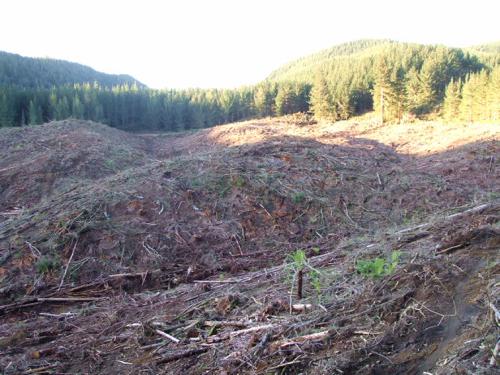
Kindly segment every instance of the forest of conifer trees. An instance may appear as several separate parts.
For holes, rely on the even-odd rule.
[[[55,75],[61,84],[53,84],[38,77],[36,84],[6,80],[9,65],[4,61],[0,73],[0,127],[31,125],[69,118],[88,119],[122,129],[138,131],[176,131],[203,128],[244,119],[288,114],[298,112],[311,112],[318,118],[334,121],[348,118],[375,109],[383,121],[401,121],[406,117],[442,116],[448,121],[497,121],[500,116],[500,54],[496,52],[468,51],[440,46],[429,46],[388,41],[367,40],[344,44],[298,60],[278,69],[260,84],[234,89],[209,89],[153,90],[136,83],[126,82],[118,85],[104,84],[100,82],[67,84],[69,77]],[[42,62],[35,65],[40,72]]]

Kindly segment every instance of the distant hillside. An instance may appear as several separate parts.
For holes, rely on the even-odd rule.
[[[295,81],[312,83],[314,78],[314,71],[319,68],[324,69],[334,63],[341,64],[346,62],[350,63],[352,59],[361,60],[372,58],[375,53],[380,51],[382,47],[387,46],[396,45],[394,41],[382,39],[364,39],[340,44],[313,54],[301,57],[282,66],[272,72],[268,78],[271,81]]]
[[[484,63],[488,66],[491,62],[491,57],[484,54],[495,55],[500,59],[500,42],[482,45],[465,49],[460,49],[443,46],[400,42],[384,39],[364,39],[341,44],[298,59],[286,64],[272,72],[267,79],[271,81],[289,81],[313,83],[314,77],[314,72],[320,69],[324,71],[330,76],[340,72],[345,78],[341,80],[359,81],[364,74],[364,79],[373,80],[373,68],[376,57],[380,55],[389,55],[391,59],[397,61],[404,67],[412,66],[419,70],[430,55],[436,52],[443,54],[452,54],[460,57],[469,53],[475,55],[470,58],[470,62]]]
[[[481,60],[481,61],[490,66],[496,65],[500,65],[500,41],[499,41],[474,46],[464,49],[467,51],[478,56]]]
[[[32,58],[10,53],[0,51],[0,86],[14,86],[28,88],[50,88],[54,86],[58,86],[69,85],[77,83],[92,83],[96,82],[105,87],[109,87],[126,84],[129,85],[136,84],[140,87],[147,87],[129,75],[116,75],[99,72],[87,66],[76,63],[60,60],[45,58]]]
[[[476,51],[485,53],[489,53],[500,54],[500,41],[495,41],[497,42],[493,42],[474,46],[467,48],[473,51]]]
[[[427,45],[386,40],[358,40],[333,47],[288,63],[271,73],[267,80],[268,84],[290,85],[311,84],[310,109],[317,117],[336,120],[349,118],[353,114],[357,114],[374,109],[386,120],[395,120],[400,121],[405,113],[418,116],[442,112],[447,87],[451,82],[467,82],[472,74],[484,72],[476,86],[484,86],[484,90],[470,87],[474,94],[469,95],[482,102],[486,101],[481,92],[488,92],[490,107],[479,109],[475,112],[497,113],[496,103],[496,74],[488,75],[500,62],[500,44],[496,43],[467,49],[453,48],[441,45]],[[462,107],[463,117],[470,121],[477,116],[470,115],[465,103]],[[457,115],[461,92],[457,92],[452,117]],[[459,91],[462,87],[452,88]]]

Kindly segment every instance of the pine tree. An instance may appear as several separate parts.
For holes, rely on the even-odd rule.
[[[414,66],[407,72],[406,77],[405,93],[406,99],[406,107],[407,111],[413,114],[418,114],[421,106],[420,99],[420,90],[421,84],[420,77],[418,71]]]
[[[445,92],[445,97],[443,107],[443,112],[444,118],[448,121],[456,121],[459,117],[460,113],[461,93],[461,81],[456,81],[452,80],[448,85]]]
[[[297,112],[295,106],[295,92],[293,89],[292,85],[288,83],[280,84],[278,90],[275,100],[276,114],[280,116]]]
[[[79,98],[78,94],[75,94],[72,103],[71,112],[71,116],[78,119],[83,119],[84,117],[84,108],[82,103]]]
[[[311,109],[315,117],[319,119],[326,119],[335,120],[336,118],[332,110],[333,106],[331,94],[323,71],[317,71],[315,80],[311,91],[310,102]]]
[[[0,94],[0,127],[8,127],[14,125],[14,120],[15,116],[14,107],[13,101],[11,99],[8,94],[2,93],[4,94]]]
[[[489,78],[487,100],[489,110],[490,120],[496,122],[500,122],[500,64],[494,68],[490,74]]]
[[[459,109],[460,109],[460,116],[462,120],[472,123],[475,119],[474,120],[475,107],[474,109],[475,102],[474,97],[475,95],[476,77],[473,73],[467,77],[467,78],[463,85],[462,90],[462,98]]]
[[[379,57],[375,65],[375,82],[373,94],[374,108],[380,118],[382,125],[388,119],[387,112],[388,103],[392,88],[391,89],[390,77],[391,71],[387,61],[384,57]]]
[[[70,108],[69,105],[68,100],[66,96],[63,96],[63,97],[59,99],[55,110],[55,118],[58,120],[62,120],[67,118],[71,116]]]
[[[419,114],[432,112],[436,103],[436,93],[434,89],[434,72],[431,64],[424,64],[424,65],[419,75],[420,86],[418,96],[418,104],[419,102],[418,112]]]
[[[377,61],[376,70],[376,79],[374,87],[374,106],[376,111],[379,115],[382,123],[394,120],[401,121],[403,110],[404,110],[405,96],[404,71],[402,69],[389,66],[389,63],[383,57]]]
[[[43,123],[43,116],[41,107],[36,99],[34,99],[29,102],[28,117],[29,125],[37,125]]]

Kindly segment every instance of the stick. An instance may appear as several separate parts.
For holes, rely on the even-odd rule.
[[[155,332],[161,336],[162,336],[174,342],[175,343],[179,343],[180,341],[180,340],[158,329],[156,329]]]
[[[159,364],[170,362],[174,361],[178,359],[188,357],[194,355],[200,354],[206,352],[210,348],[206,347],[203,347],[205,348],[200,348],[190,349],[182,351],[171,353],[157,360],[156,363]]]
[[[272,324],[266,324],[268,325],[256,326],[245,329],[222,334],[221,335],[213,336],[207,338],[207,342],[210,343],[218,342],[223,340],[233,338],[242,335],[268,329],[272,329],[276,326]]]
[[[492,356],[490,359],[490,366],[494,366],[496,363],[496,358],[500,349],[500,340],[498,340],[493,351]]]
[[[303,271],[304,270],[300,269],[297,274],[297,297],[299,300],[302,299],[303,295]],[[293,306],[292,307],[293,309]]]
[[[292,306],[292,310],[298,312],[305,312],[309,310],[312,310],[313,307],[312,304],[293,304]]]
[[[312,334],[296,337],[290,340],[285,340],[276,342],[272,344],[272,348],[276,349],[278,348],[280,349],[310,341],[318,340],[322,340],[329,337],[333,334],[333,330],[327,330]]]
[[[443,221],[447,221],[452,220],[465,215],[470,214],[480,213],[485,210],[493,207],[497,207],[498,203],[486,203],[488,204],[483,204],[461,212],[457,213],[444,217]],[[396,234],[400,234],[429,226],[433,223],[424,223],[417,226],[400,230],[400,231],[396,232]]]
[[[467,244],[463,243],[461,244],[460,244],[446,248],[442,250],[436,251],[436,254],[443,254],[451,252],[454,250],[458,249],[465,246]]]
[[[194,280],[191,282],[196,283],[202,283],[200,284],[207,283],[236,283],[241,282],[238,280]]]
[[[244,327],[248,326],[248,323],[243,322],[239,321],[212,321],[208,320],[203,323],[204,326],[213,327],[225,327],[229,326],[238,327]]]
[[[76,247],[78,243],[78,239],[77,239],[73,247],[70,257],[66,266],[63,274],[59,285],[58,290],[59,291],[64,283],[64,280],[65,278],[69,267],[75,252]]]
[[[106,298],[98,297],[49,297],[47,298],[35,298],[35,301],[40,302],[86,302],[97,301],[105,299]]]

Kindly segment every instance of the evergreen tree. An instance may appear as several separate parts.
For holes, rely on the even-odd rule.
[[[84,108],[82,103],[79,98],[78,94],[75,94],[73,98],[71,110],[71,116],[78,119],[83,119],[84,117]]]
[[[421,85],[420,76],[417,69],[413,66],[406,75],[405,95],[406,99],[406,107],[407,111],[413,114],[418,114],[420,110],[421,105],[420,98],[420,89]]]
[[[490,74],[489,79],[487,101],[489,110],[487,111],[490,115],[490,120],[496,122],[500,122],[500,64],[494,68]]]
[[[314,83],[312,87],[310,101],[311,109],[315,117],[319,119],[325,119],[336,120],[336,114],[332,114],[333,106],[331,94],[325,77],[324,72],[320,70],[316,72],[316,77]]]
[[[278,91],[275,100],[276,113],[280,116],[296,112],[294,107],[295,101],[295,93],[291,84],[287,83],[279,85]]]
[[[403,84],[397,81],[401,78],[397,74],[389,64],[385,57],[380,57],[376,64],[376,76],[374,88],[374,106],[377,113],[379,114],[381,123],[398,119],[398,115],[403,102]]]
[[[55,119],[58,120],[62,120],[67,118],[71,116],[70,108],[68,100],[66,96],[63,96],[63,97],[59,99],[55,110]]]
[[[444,118],[448,121],[456,121],[459,117],[460,113],[461,93],[461,82],[452,80],[448,85],[445,92],[445,97],[443,107],[443,112]]]
[[[43,123],[43,117],[42,110],[36,99],[34,99],[29,102],[29,107],[28,114],[29,122],[27,122],[31,125],[37,125]]]
[[[8,94],[0,92],[0,127],[6,127],[13,126],[15,122],[15,114],[13,101],[11,99]]]

